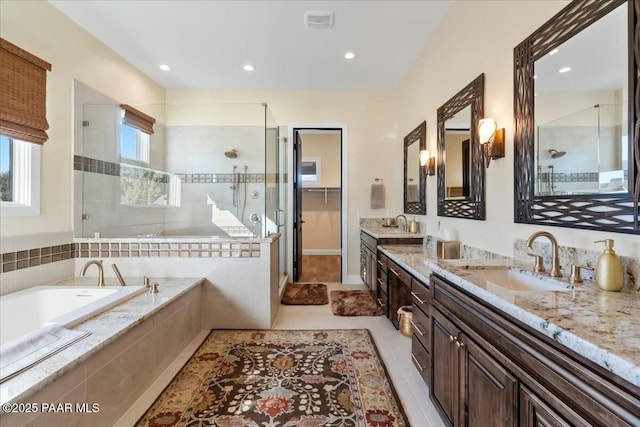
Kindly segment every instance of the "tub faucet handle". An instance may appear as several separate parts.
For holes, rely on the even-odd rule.
[[[154,282],[151,286],[150,293],[153,294],[158,293],[159,291],[159,284],[156,282]]]
[[[143,280],[143,284],[145,288],[150,288],[151,286],[150,282],[150,278],[146,276],[144,276]]]
[[[112,268],[121,286],[125,286],[126,284],[126,283],[118,268],[116,264],[114,264],[116,263],[112,264]]]

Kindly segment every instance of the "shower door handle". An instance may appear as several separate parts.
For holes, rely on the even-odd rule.
[[[286,224],[283,220],[284,215],[285,211],[281,209],[277,209],[276,212],[276,216],[277,220],[276,222],[278,227],[282,227],[286,226]]]

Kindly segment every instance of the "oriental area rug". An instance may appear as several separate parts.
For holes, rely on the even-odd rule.
[[[138,422],[137,426],[299,427],[341,426],[360,427],[401,427],[410,425],[368,330],[309,330],[305,331],[267,330],[213,330],[201,346]]]
[[[331,298],[331,306],[333,314],[337,316],[379,316],[383,314],[382,308],[378,305],[368,290],[354,290],[344,291],[334,290],[330,292]]]
[[[287,305],[321,305],[328,304],[329,300],[326,285],[321,283],[289,283],[284,291],[281,302]]]

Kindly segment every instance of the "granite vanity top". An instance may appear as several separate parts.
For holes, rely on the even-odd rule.
[[[0,403],[14,402],[18,403],[28,401],[28,396],[38,391],[75,366],[81,363],[93,354],[126,333],[180,296],[202,283],[203,278],[162,278],[152,277],[150,281],[159,283],[159,293],[153,294],[146,292],[136,296],[73,327],[71,329],[90,332],[90,335],[61,351],[43,360],[34,366],[12,378],[0,384]],[[87,277],[75,277],[55,283],[61,285],[90,285],[95,286],[95,278]],[[105,280],[107,286],[119,286],[115,278],[109,278]],[[142,284],[143,278],[126,278],[128,283],[137,283]]]
[[[598,290],[595,282],[586,280],[569,291],[512,291],[496,286],[474,274],[474,269],[465,269],[464,265],[493,266],[505,265],[519,267],[513,260],[451,260],[437,259],[434,253],[418,245],[383,245],[378,248],[405,269],[420,279],[427,281],[432,271],[512,317],[524,323],[636,386],[640,386],[640,294],[626,289],[621,292],[609,292]],[[568,278],[562,278],[565,283],[569,287]]]
[[[384,226],[384,219],[380,218],[360,218],[360,229],[366,233],[377,239],[386,238],[415,238],[417,239],[422,238],[426,235],[423,232],[413,233],[402,231],[400,227],[396,226]]]

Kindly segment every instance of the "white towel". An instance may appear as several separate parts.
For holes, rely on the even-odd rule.
[[[370,208],[375,209],[384,208],[384,188],[383,184],[371,184],[371,195]]]

